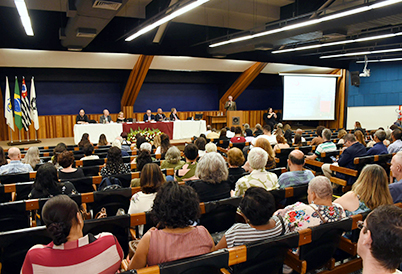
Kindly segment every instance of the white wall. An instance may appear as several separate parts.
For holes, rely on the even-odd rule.
[[[397,120],[398,116],[396,110],[400,108],[397,104],[393,106],[378,106],[356,107],[347,107],[347,129],[353,129],[355,121],[359,121],[361,123],[362,127],[368,130],[376,129],[382,127],[386,129],[390,126]]]

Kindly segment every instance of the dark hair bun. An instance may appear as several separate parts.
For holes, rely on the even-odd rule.
[[[59,245],[63,243],[67,242],[67,237],[69,234],[69,228],[66,234],[67,227],[63,224],[65,223],[52,223],[47,226],[47,229],[50,234],[51,234],[53,241],[55,245]]]

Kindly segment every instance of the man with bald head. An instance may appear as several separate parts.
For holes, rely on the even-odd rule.
[[[155,116],[155,121],[166,121],[167,119],[161,108],[158,108],[157,113]]]
[[[8,151],[8,156],[11,160],[9,164],[4,165],[0,167],[0,175],[11,174],[26,173],[34,170],[32,168],[29,164],[24,164],[20,161],[21,159],[21,153],[18,147],[11,147]]]
[[[389,185],[389,189],[394,202],[395,203],[397,203],[402,202],[402,151],[398,151],[393,157],[391,161],[391,165],[390,170],[392,171],[392,175],[396,180],[397,181]]]
[[[103,114],[100,118],[99,124],[100,123],[107,124],[113,122],[111,116],[109,115],[109,111],[106,109],[104,109],[103,112]]]
[[[285,173],[281,174],[278,180],[279,186],[282,189],[292,186],[309,183],[314,177],[314,174],[309,170],[302,170],[305,163],[305,157],[303,152],[299,150],[293,150],[289,155],[287,162],[289,171]]]
[[[230,110],[236,111],[237,109],[236,103],[233,101],[233,97],[232,96],[228,96],[228,101],[226,102],[224,108],[228,111],[232,111]]]
[[[144,114],[143,120],[144,122],[148,122],[155,121],[155,117],[152,113],[151,110],[148,109],[146,113],[147,114]]]

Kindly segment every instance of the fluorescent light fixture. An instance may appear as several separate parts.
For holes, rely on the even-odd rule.
[[[402,61],[402,58],[390,58],[388,59],[384,59],[374,60],[360,61],[356,61],[356,63],[364,63],[368,62],[370,63],[385,62],[400,61]]]
[[[361,42],[373,40],[382,39],[398,36],[402,35],[402,32],[398,32],[400,33],[395,33],[380,35],[368,37],[360,38],[356,39],[346,40],[335,42],[326,43],[300,47],[281,50],[272,51],[271,53],[274,54],[290,52],[305,50],[318,48],[345,44]]]
[[[397,52],[402,51],[402,48],[397,48],[395,49],[391,49],[381,50],[371,51],[357,52],[341,54],[325,56],[321,56],[320,59],[324,59],[342,57],[353,56],[358,55],[362,55],[377,54],[391,52]]]
[[[402,0],[384,0],[382,2],[346,11],[322,17],[323,18],[314,19],[303,22],[290,25],[276,29],[262,32],[256,34],[240,37],[209,45],[212,48],[228,44],[251,39],[276,33],[281,32],[288,30],[295,29],[311,25],[344,17],[383,7],[391,5],[402,2]]]
[[[30,36],[34,36],[33,30],[32,27],[31,22],[26,5],[24,0],[14,0],[14,2],[15,4],[21,19],[21,21],[27,35]]]
[[[131,41],[140,36],[167,22],[203,4],[209,1],[210,0],[198,0],[182,7],[177,10],[155,22],[141,29],[137,32],[130,36],[125,39],[125,41]]]

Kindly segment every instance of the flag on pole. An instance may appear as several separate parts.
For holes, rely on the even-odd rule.
[[[6,75],[6,80],[5,99],[5,105],[4,110],[5,108],[5,114],[6,124],[14,131],[14,118],[13,114],[11,101],[10,96],[10,92],[8,78]]]
[[[29,125],[31,124],[30,110],[29,97],[28,99],[27,88],[25,83],[25,79],[24,76],[22,81],[21,100],[21,105],[22,119],[22,123],[25,130],[26,131],[30,130],[29,129]]]
[[[39,129],[39,125],[38,114],[36,103],[36,95],[34,83],[34,78],[33,76],[31,80],[30,99],[30,114],[32,121],[33,121],[35,130],[37,130]]]
[[[15,124],[20,131],[22,128],[22,124],[21,109],[21,105],[20,94],[17,77],[15,77],[15,81],[14,96],[14,112]]]

